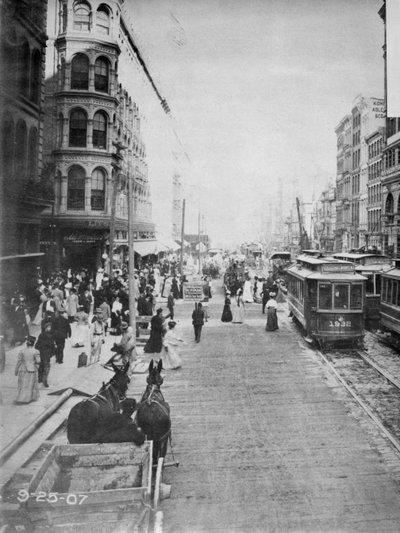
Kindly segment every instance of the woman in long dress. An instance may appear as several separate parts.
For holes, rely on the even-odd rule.
[[[231,322],[233,319],[232,311],[231,310],[231,306],[230,293],[231,292],[227,291],[223,310],[221,318],[222,323],[223,322]]]
[[[243,292],[243,298],[245,302],[250,303],[254,302],[254,298],[253,298],[251,282],[248,278],[244,283]]]
[[[35,344],[36,338],[29,335],[25,346],[18,355],[18,357],[15,369],[15,375],[18,376],[18,390],[15,402],[18,403],[28,403],[35,401],[39,398],[38,369],[40,364],[40,352],[32,346]]]
[[[244,323],[245,307],[243,296],[243,290],[239,288],[237,292],[236,303],[234,307],[235,310],[233,315],[233,322],[236,323]]]
[[[266,331],[274,331],[279,329],[278,325],[277,314],[277,303],[275,299],[276,294],[273,292],[270,293],[270,298],[267,303],[266,306],[267,312],[267,316]]]
[[[177,349],[180,343],[185,342],[176,334],[175,329],[176,321],[169,321],[168,324],[169,330],[164,334],[163,341],[164,349],[162,358],[163,362],[163,367],[167,369],[177,369],[182,366],[182,362]]]

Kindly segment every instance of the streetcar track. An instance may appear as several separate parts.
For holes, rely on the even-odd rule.
[[[400,389],[400,383],[390,374],[379,366],[360,350],[336,351],[322,353],[321,349],[317,351],[321,358],[352,397],[390,442],[399,453],[400,451],[400,427],[399,423]],[[355,355],[365,364],[368,370],[372,370],[379,379],[384,380],[386,387],[380,386],[370,381],[365,382],[366,374],[366,369],[358,368],[358,376],[356,365]],[[393,401],[394,406],[389,405],[392,399]],[[345,358],[347,366],[343,364]],[[394,410],[397,416],[392,415]],[[398,395],[393,399],[393,394]],[[391,392],[388,387],[392,388]]]

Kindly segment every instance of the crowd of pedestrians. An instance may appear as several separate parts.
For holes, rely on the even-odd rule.
[[[38,398],[38,384],[42,383],[44,387],[49,387],[49,375],[53,356],[56,364],[63,364],[66,339],[71,338],[73,348],[84,348],[89,344],[91,353],[87,357],[88,365],[100,361],[102,345],[107,334],[121,336],[121,342],[114,345],[124,360],[133,362],[135,355],[136,334],[129,326],[129,291],[128,272],[126,268],[115,269],[110,276],[101,267],[92,275],[86,268],[78,269],[60,269],[45,277],[39,268],[32,274],[34,289],[27,295],[17,289],[11,295],[2,297],[0,315],[0,334],[7,347],[21,346],[15,371],[18,378],[17,403],[28,403]],[[156,264],[145,264],[135,271],[135,291],[138,314],[156,318],[160,314],[155,312],[158,297],[166,295],[169,317],[173,320],[175,300],[182,297],[184,277],[181,279],[173,262],[164,261]],[[30,330],[39,331],[36,338],[30,334]],[[163,346],[164,329],[161,341],[161,350]],[[173,335],[171,333],[169,343],[171,343]]]
[[[285,302],[287,292],[286,285],[283,279],[278,279],[274,280],[270,272],[267,278],[255,275],[252,280],[246,268],[237,261],[232,261],[228,267],[224,278],[225,294],[225,299],[221,319],[222,322],[243,323],[245,320],[245,305],[249,303],[256,303],[261,304],[262,314],[267,314],[266,331],[275,331],[279,329],[277,316],[278,304]]]

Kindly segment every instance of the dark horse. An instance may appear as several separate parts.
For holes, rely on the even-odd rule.
[[[159,457],[165,457],[167,451],[168,439],[170,437],[171,429],[170,408],[164,398],[160,388],[164,380],[161,375],[162,367],[162,362],[161,358],[156,367],[152,359],[149,365],[149,373],[147,379],[148,384],[137,410],[137,421],[148,439],[153,441],[153,461],[156,463]]]
[[[119,442],[133,442],[139,445],[143,443],[145,439],[144,433],[140,430],[132,420],[120,413],[120,409],[126,393],[130,379],[127,373],[129,363],[122,369],[112,365],[115,373],[109,382],[103,385],[97,394],[76,404],[70,411],[67,424],[67,432],[68,440],[71,444]]]

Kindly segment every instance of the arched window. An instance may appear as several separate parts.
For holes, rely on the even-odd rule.
[[[97,31],[100,33],[108,35],[110,32],[110,11],[107,5],[101,4],[98,9],[97,11],[96,22]]]
[[[68,179],[67,202],[67,209],[81,210],[85,210],[85,172],[83,168],[77,165],[71,167],[68,173]]]
[[[385,214],[393,214],[394,208],[394,202],[393,195],[390,193],[389,193],[386,200],[385,209]]]
[[[33,179],[37,178],[37,174],[38,168],[37,169],[38,157],[38,135],[37,130],[34,126],[30,131],[29,139],[28,152],[28,166],[29,178]]]
[[[32,54],[32,58],[31,65],[32,65],[31,72],[31,81],[30,94],[30,98],[33,102],[37,104],[39,103],[40,89],[40,84],[41,78],[40,74],[41,66],[41,56],[40,51],[36,49]]]
[[[68,10],[68,6],[66,1],[63,1],[62,4],[60,12],[60,32],[64,32],[67,30]]]
[[[89,60],[87,56],[83,54],[78,54],[72,59],[71,66],[71,89],[80,89],[87,90],[89,86]]]
[[[79,147],[86,147],[87,131],[87,115],[82,109],[76,109],[71,112],[70,118],[69,129],[69,145]]]
[[[91,183],[91,209],[98,211],[104,211],[105,207],[105,173],[101,168],[97,168],[92,172]]]
[[[109,63],[107,59],[101,57],[96,60],[95,65],[95,75],[94,77],[95,91],[108,92],[109,88]]]
[[[13,166],[14,144],[14,124],[13,120],[11,116],[7,116],[2,124],[2,136],[1,140],[2,146],[2,166],[4,170],[6,180],[12,174]]]
[[[27,128],[24,120],[20,120],[17,125],[16,131],[15,146],[15,169],[17,177],[24,179],[26,176],[26,168],[27,146]]]
[[[97,148],[106,148],[107,138],[107,119],[105,113],[101,112],[97,112],[94,116],[93,125],[93,146]]]
[[[29,86],[30,64],[30,50],[28,42],[25,42],[22,46],[20,52],[18,67],[19,77],[19,89],[21,94],[27,97],[29,96]]]
[[[75,0],[73,8],[73,12],[74,30],[77,31],[87,32],[90,31],[90,26],[91,10],[90,5],[86,2],[82,0]]]

